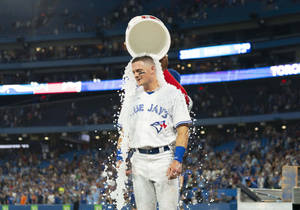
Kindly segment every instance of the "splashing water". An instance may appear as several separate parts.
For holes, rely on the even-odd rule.
[[[116,188],[111,194],[112,199],[116,200],[117,209],[120,210],[125,204],[124,196],[125,186],[126,181],[127,183],[126,170],[126,166],[124,162],[123,162],[117,170]]]
[[[117,175],[116,182],[116,186],[115,190],[111,192],[111,198],[116,201],[116,205],[118,210],[122,209],[123,205],[124,207],[125,205],[124,193],[126,189],[126,186],[125,186],[128,180],[126,174],[126,163],[125,161],[127,157],[128,149],[128,137],[127,132],[126,125],[123,126],[122,132],[119,128],[119,134],[122,141],[120,145],[120,146],[122,153],[121,155],[124,161],[121,164],[117,169],[116,167]],[[123,104],[124,100],[124,96],[121,96],[121,101]]]

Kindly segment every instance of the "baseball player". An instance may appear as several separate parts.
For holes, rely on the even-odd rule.
[[[168,55],[166,55],[160,59],[160,61],[162,68],[164,77],[166,82],[176,87],[181,90],[185,97],[186,103],[189,107],[190,110],[192,107],[192,102],[187,93],[185,89],[180,85],[180,80],[179,82],[177,77],[176,79],[173,74],[175,70],[172,71],[172,69],[168,69]],[[153,19],[157,20],[163,24],[161,20],[158,18],[152,15],[141,15],[143,16],[139,16],[133,17],[129,22],[126,31],[129,29],[133,24],[136,20],[141,19]],[[139,46],[139,49],[146,48],[144,49],[148,48],[144,46]],[[124,48],[128,50],[126,44],[126,42],[124,42]],[[128,35],[127,32],[126,33],[126,39]],[[147,37],[144,37],[144,39],[147,39]],[[130,52],[130,51],[127,52],[131,53]],[[144,35],[139,35],[142,36]]]
[[[179,196],[179,184],[178,177],[182,170],[182,161],[188,142],[188,127],[191,121],[184,96],[176,87],[167,83],[164,78],[162,69],[158,60],[152,56],[145,55],[132,59],[128,66],[134,79],[134,85],[130,86],[135,90],[129,90],[125,88],[125,97],[122,107],[119,119],[119,123],[122,128],[121,137],[127,138],[129,147],[135,151],[131,159],[134,193],[138,210],[156,210],[158,202],[159,210],[168,210],[177,209]],[[123,139],[119,138],[118,145],[117,160],[122,161],[122,155],[121,146]],[[126,95],[127,90],[131,92],[131,94]]]

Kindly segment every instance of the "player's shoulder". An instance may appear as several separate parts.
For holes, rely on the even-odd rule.
[[[176,86],[169,84],[164,85],[164,88],[163,88],[166,93],[167,91],[167,93],[171,95],[169,96],[173,96],[175,97],[179,95],[182,95],[182,93]]]

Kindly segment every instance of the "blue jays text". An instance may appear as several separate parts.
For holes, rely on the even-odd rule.
[[[159,115],[163,118],[167,118],[168,114],[167,108],[166,110],[164,107],[157,105],[151,104],[150,108],[144,109],[144,104],[138,104],[133,107],[133,114],[135,114],[139,112],[144,112],[146,109],[146,111],[155,113]]]

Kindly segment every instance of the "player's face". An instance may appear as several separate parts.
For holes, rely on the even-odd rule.
[[[144,86],[149,84],[152,81],[153,71],[154,73],[153,68],[154,66],[150,64],[146,63],[142,61],[138,61],[134,63],[132,63],[132,70],[137,83],[140,86]]]

